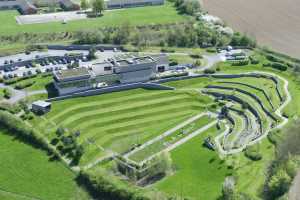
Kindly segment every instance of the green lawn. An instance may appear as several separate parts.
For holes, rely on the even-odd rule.
[[[180,129],[150,145],[138,151],[130,156],[129,159],[134,160],[132,161],[140,162],[152,155],[153,155],[163,150],[167,147],[166,142],[170,145],[175,143],[179,141],[190,134],[206,125],[211,122],[212,122],[213,119],[206,116],[203,116],[197,120],[187,125]],[[184,135],[183,131],[185,131]]]
[[[161,6],[151,6],[135,8],[116,10],[109,11],[105,11],[103,17],[86,19],[82,20],[72,21],[68,22],[68,24],[64,24],[57,22],[46,23],[42,24],[20,25],[16,24],[15,16],[18,15],[17,11],[0,11],[0,21],[2,22],[0,30],[0,35],[10,35],[19,33],[24,32],[45,33],[54,32],[77,31],[81,30],[101,28],[107,26],[118,26],[124,23],[124,22],[128,22],[132,25],[140,25],[159,24],[174,23],[186,20],[187,17],[178,14],[176,10],[170,2],[166,2],[166,4]]]
[[[207,98],[200,99],[193,95],[184,91],[171,91],[149,90],[137,89],[127,91],[87,97],[77,98],[61,101],[53,102],[51,112],[42,117],[36,117],[31,123],[39,130],[50,138],[54,137],[55,130],[59,126],[65,127],[72,131],[80,130],[81,134],[79,140],[85,145],[87,150],[83,157],[83,162],[92,160],[97,158],[103,154],[96,145],[100,145],[105,148],[118,152],[125,152],[137,143],[142,143],[158,135],[182,122],[188,118],[203,111],[205,105],[212,100]],[[95,141],[94,145],[86,141]]]
[[[33,148],[16,140],[12,137],[4,134],[3,128],[0,132],[0,142],[1,146],[0,151],[0,199],[8,199],[6,200],[21,199],[17,196],[24,196],[47,200],[53,200],[88,199],[87,195],[77,186],[74,180],[75,175],[59,162],[50,162],[45,152]],[[5,193],[1,190],[16,194],[14,195]]]
[[[217,132],[216,128],[214,127],[203,133],[172,151],[171,154],[172,160],[176,167],[176,171],[174,175],[168,177],[157,183],[153,186],[164,192],[174,195],[189,197],[196,200],[214,200],[218,198],[221,194],[222,183],[223,183],[225,177],[232,174],[232,171],[228,169],[224,162],[225,161],[220,160],[218,154],[215,152],[203,147],[202,145],[205,138],[210,135],[215,135]]]

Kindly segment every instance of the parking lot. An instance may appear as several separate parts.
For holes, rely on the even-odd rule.
[[[77,11],[72,11],[68,12],[60,12],[54,13],[40,14],[28,15],[24,15],[16,16],[16,21],[20,24],[34,24],[39,23],[56,22],[60,22],[65,23],[69,21],[75,20],[86,19],[87,17],[88,16],[84,13],[80,13]]]
[[[69,67],[67,66],[74,63],[74,62],[78,63],[80,67],[90,67],[92,64],[101,62],[118,55],[123,53],[121,52],[115,52],[111,50],[105,51],[97,51],[96,53],[97,59],[92,61],[88,61],[87,56],[89,51],[79,50],[74,50],[70,51],[62,50],[50,50],[43,52],[39,52],[35,51],[28,54],[23,53],[10,56],[0,57],[0,74],[3,78],[7,79],[17,77],[29,76],[34,74],[41,73],[56,71],[66,69]]]

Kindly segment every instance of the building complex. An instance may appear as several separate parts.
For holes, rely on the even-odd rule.
[[[85,91],[90,89],[97,88],[114,85],[125,84],[140,82],[146,82],[154,78],[157,72],[162,72],[168,69],[169,64],[167,56],[163,54],[159,55],[151,56],[141,56],[133,57],[125,59],[111,59],[108,61],[100,63],[95,63],[88,67],[83,67],[71,69],[56,71],[54,73],[54,85],[57,90],[59,95],[63,95],[70,94],[76,92]]]

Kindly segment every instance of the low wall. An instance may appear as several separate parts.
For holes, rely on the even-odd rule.
[[[98,50],[102,50],[100,49],[107,50],[114,50],[115,48],[119,50],[123,50],[123,46],[117,45],[109,45],[102,44],[98,45],[47,45],[47,48],[51,50],[90,50],[92,48],[96,48]]]
[[[154,83],[134,83],[130,84],[125,84],[114,86],[96,89],[88,90],[83,92],[79,92],[68,95],[61,96],[53,98],[51,98],[47,100],[48,102],[55,101],[63,100],[76,97],[81,97],[90,96],[108,93],[121,91],[133,89],[142,88],[147,89],[166,90],[174,90],[175,88],[158,84]]]

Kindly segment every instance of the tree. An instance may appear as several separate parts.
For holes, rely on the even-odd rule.
[[[81,9],[84,10],[88,9],[89,5],[87,1],[88,0],[81,0],[80,5]]]
[[[93,11],[97,17],[98,13],[99,14],[101,15],[103,10],[105,9],[105,7],[104,0],[94,0],[92,4]]]
[[[273,197],[277,197],[281,196],[288,191],[290,185],[292,181],[290,177],[287,173],[287,172],[282,169],[276,173],[276,174],[272,176],[269,183],[268,182],[269,194]]]
[[[95,52],[96,54],[96,48],[95,47],[91,47],[93,48],[89,49],[89,53],[87,57],[89,60],[92,60],[96,58]]]

